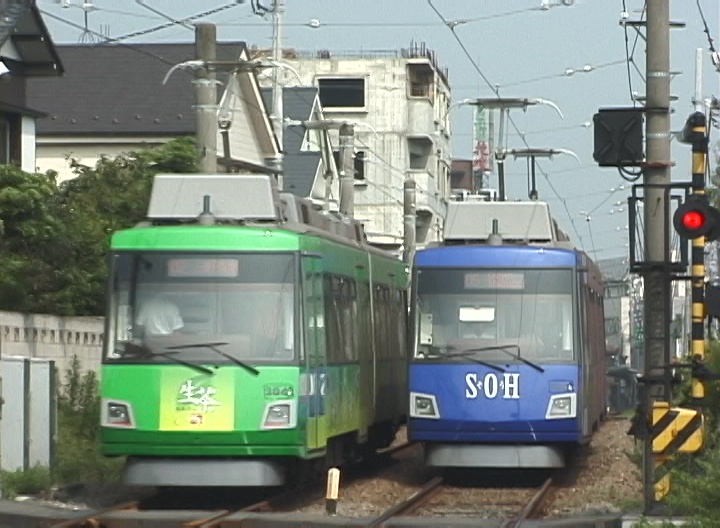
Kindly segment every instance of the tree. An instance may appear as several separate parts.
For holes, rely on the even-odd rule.
[[[11,165],[0,165],[0,308],[7,310],[30,311],[45,300],[46,294],[54,289],[53,280],[56,270],[54,265],[63,245],[66,229],[57,214],[55,203],[57,188],[55,174],[28,174]]]
[[[198,153],[192,138],[180,138],[156,148],[145,149],[112,158],[102,157],[93,168],[73,161],[76,177],[57,186],[55,173],[27,174],[13,166],[0,166],[0,294],[0,309],[14,311],[63,315],[103,315],[104,304],[109,236],[115,231],[135,225],[145,217],[154,175],[160,172],[183,173],[196,172]]]
[[[73,162],[72,166],[77,177],[62,184],[59,190],[59,199],[65,220],[74,227],[71,243],[75,267],[65,270],[63,276],[68,297],[62,304],[72,307],[72,313],[79,315],[100,315],[104,313],[105,285],[108,271],[107,258],[110,236],[113,232],[133,226],[145,218],[154,176],[159,173],[187,173],[196,171],[199,158],[193,138],[179,138],[171,141],[160,147],[133,152],[113,158],[104,157],[92,167]]]

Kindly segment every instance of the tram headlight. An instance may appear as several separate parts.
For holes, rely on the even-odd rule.
[[[108,427],[123,428],[135,428],[134,419],[132,413],[132,405],[126,402],[107,400],[103,400],[102,405],[102,424]]]
[[[438,419],[440,416],[436,398],[434,395],[421,393],[411,392],[410,397],[410,416],[417,418],[433,418]]]
[[[267,404],[261,429],[283,429],[294,428],[296,425],[296,408],[293,401],[279,401]]]
[[[551,419],[572,418],[576,417],[577,412],[576,407],[576,393],[571,393],[569,394],[564,394],[552,395],[549,402],[546,414],[546,419]]]

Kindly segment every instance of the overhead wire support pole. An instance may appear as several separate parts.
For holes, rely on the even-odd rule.
[[[416,248],[416,183],[413,179],[409,178],[404,181],[403,190],[404,193],[403,200],[404,239],[403,244],[403,261],[411,267],[413,261]]]
[[[670,303],[670,276],[666,253],[669,242],[667,195],[664,187],[670,184],[671,151],[670,146],[670,47],[669,43],[670,17],[670,0],[647,0],[646,105],[646,161],[643,173],[643,181],[646,187],[644,214],[646,260],[652,264],[643,270],[644,290],[644,318],[645,338],[644,377],[650,383],[646,385],[643,397],[643,403],[648,430],[652,431],[652,414],[655,400],[670,401],[670,371],[666,368],[670,361],[668,307]],[[648,434],[644,440],[643,461],[644,509],[646,514],[652,515],[658,501],[662,499],[667,488],[656,487],[656,461],[653,454],[653,434]]]
[[[195,70],[194,86],[195,98],[196,130],[196,141],[201,154],[200,165],[201,172],[214,175],[217,171],[217,99],[216,76],[207,65]],[[216,25],[209,23],[198,23],[195,27],[195,54],[197,59],[206,64],[216,60]]]
[[[275,134],[278,142],[279,150],[278,154],[273,163],[274,168],[277,172],[277,181],[279,190],[283,190],[283,171],[284,143],[283,139],[284,127],[283,90],[283,86],[284,78],[283,71],[278,65],[282,58],[282,25],[285,6],[285,0],[274,0],[274,6],[272,11],[273,17],[273,61],[275,65],[273,72],[272,83],[272,118]]]
[[[500,114],[498,140],[498,145],[494,152],[495,159],[497,163],[498,173],[498,201],[506,201],[505,190],[505,177],[504,164],[506,159],[507,151],[504,144],[504,139],[506,122],[511,120],[509,115],[510,109],[517,108],[526,111],[529,106],[540,105],[546,105],[552,107],[563,119],[564,117],[558,106],[551,101],[543,99],[517,98],[488,98],[466,99],[455,104],[464,104],[475,105],[479,107],[478,109],[486,109],[491,110],[498,109]]]
[[[354,216],[354,126],[350,124],[344,123],[339,127],[339,159],[340,163],[339,172],[339,190],[340,198],[339,209],[341,213],[351,218]]]
[[[580,165],[581,162],[577,155],[572,151],[565,149],[539,148],[523,148],[519,149],[512,149],[504,151],[504,154],[510,154],[515,158],[522,157],[530,159],[531,182],[528,190],[530,200],[538,200],[539,197],[536,185],[536,157],[542,157],[552,159],[554,155],[563,154],[571,155]]]

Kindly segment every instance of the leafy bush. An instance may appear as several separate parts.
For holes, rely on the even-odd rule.
[[[66,382],[62,385],[58,398],[58,430],[57,459],[54,471],[55,482],[62,484],[111,482],[119,480],[124,462],[124,458],[106,458],[99,451],[99,437],[100,427],[99,423],[100,409],[99,382],[94,371],[82,372],[78,359],[75,355],[70,368],[66,371]]]
[[[53,483],[53,477],[49,468],[37,465],[25,471],[20,470],[11,472],[7,471],[0,472],[0,487],[3,498],[13,498],[18,495],[48,493]]]
[[[705,447],[702,452],[696,455],[679,456],[667,464],[671,473],[671,491],[667,499],[668,506],[675,515],[689,515],[690,523],[686,526],[720,527],[720,503],[717,499],[720,495],[720,434],[717,429],[720,424],[720,382],[716,381],[705,382],[705,405],[703,409],[705,417]],[[689,373],[683,373],[683,381],[676,391],[675,405],[693,406]],[[711,372],[720,372],[720,342],[711,341],[706,351],[705,364]]]

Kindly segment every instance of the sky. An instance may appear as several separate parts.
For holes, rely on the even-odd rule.
[[[593,115],[601,108],[633,106],[631,91],[644,96],[645,43],[642,35],[628,27],[627,36],[619,21],[624,10],[632,21],[641,19],[643,0],[573,0],[570,6],[551,0],[549,9],[540,9],[541,0],[435,0],[431,2],[446,20],[461,22],[451,31],[426,0],[286,0],[284,47],[310,51],[397,50],[418,41],[436,52],[440,65],[447,68],[453,100],[495,97],[497,88],[502,97],[540,98],[554,102],[561,110],[563,119],[549,106],[534,106],[525,111],[512,111],[508,148],[564,148],[576,153],[580,162],[567,154],[537,161],[537,183],[540,199],[549,202],[554,216],[576,244],[597,260],[627,256],[628,220],[625,202],[632,184],[623,180],[614,168],[599,168],[593,159]],[[271,47],[271,19],[254,15],[250,3],[218,0],[189,1],[163,0],[37,0],[55,44],[100,42],[98,33],[113,38],[136,34],[121,43],[192,42],[195,35],[190,23],[169,25],[166,16],[176,20],[216,11],[192,20],[216,23],[219,41],[245,41],[250,46]],[[716,0],[675,0],[671,2],[671,20],[686,23],[685,28],[671,30],[670,41],[673,101],[672,130],[680,130],[693,109],[696,49],[703,49],[703,98],[720,97],[720,74],[714,70],[700,12],[704,15],[716,47],[720,49],[720,3]],[[472,158],[472,106],[460,105],[452,109],[452,148],[454,158]],[[527,199],[528,189],[526,160],[509,160],[506,164],[506,192],[509,199]],[[672,181],[689,181],[691,176],[691,146],[672,141]],[[719,129],[711,130],[711,144],[718,143]],[[490,186],[497,187],[497,177],[491,176]],[[319,22],[319,27],[311,27],[311,21]],[[84,11],[83,4],[93,7]]]

